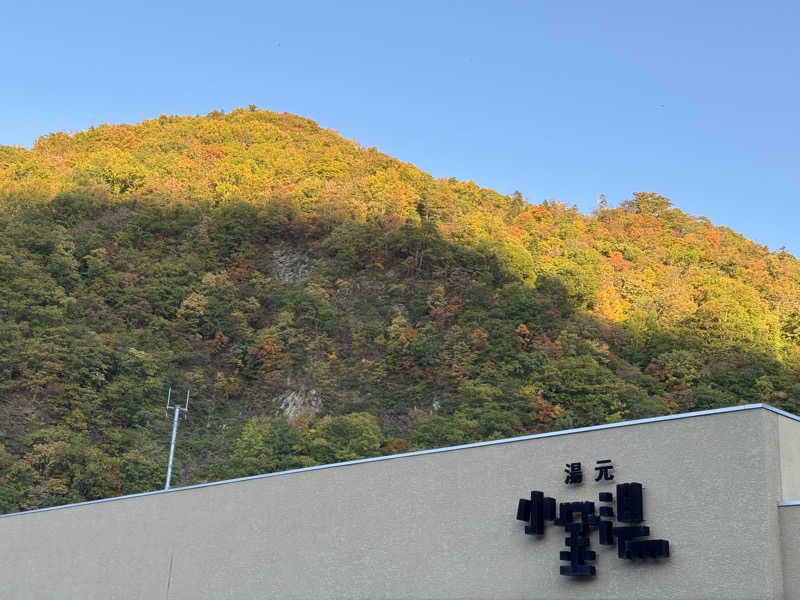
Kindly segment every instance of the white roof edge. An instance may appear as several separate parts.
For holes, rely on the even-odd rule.
[[[17,516],[135,498],[240,482],[331,468],[439,453],[543,438],[658,422],[758,409],[765,409],[780,415],[800,422],[800,416],[784,411],[763,403],[757,403],[714,409],[639,419],[529,435],[411,452],[355,460],[237,478],[162,490],[153,491],[55,506],[1,515],[0,519],[8,517]],[[780,503],[780,506],[795,505],[791,503]],[[800,500],[795,504],[800,505]]]
[[[778,506],[781,507],[796,506],[800,506],[800,500],[796,500],[792,501],[782,501],[778,503]]]

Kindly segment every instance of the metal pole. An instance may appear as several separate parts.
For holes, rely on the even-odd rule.
[[[177,406],[173,406],[174,414],[171,441],[165,485],[164,489],[168,490],[170,486],[171,475],[172,467],[178,423],[181,407]]]

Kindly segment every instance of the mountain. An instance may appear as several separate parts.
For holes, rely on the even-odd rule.
[[[659,194],[641,192],[614,209],[601,204],[592,216],[553,201],[533,206],[520,195],[505,196],[468,182],[437,178],[299,117],[250,108],[198,117],[163,116],[134,125],[104,125],[74,134],[58,133],[40,138],[30,150],[0,145],[0,511],[6,512],[162,488],[171,421],[163,413],[168,387],[180,398],[191,388],[190,410],[179,431],[173,486],[336,461],[626,419],[759,401],[800,412],[800,261],[786,252],[775,253],[705,219],[685,214]]]

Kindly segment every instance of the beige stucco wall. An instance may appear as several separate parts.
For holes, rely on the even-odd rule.
[[[800,600],[800,553],[797,548],[800,543],[800,504],[791,506],[781,506],[778,510],[781,526],[781,536],[783,560],[784,587],[787,600]]]
[[[800,523],[778,515],[777,505],[787,484],[778,450],[782,418],[762,408],[534,439],[315,470],[43,512],[0,518],[0,576],[3,599],[165,599],[169,600],[277,598],[425,598],[592,599],[604,598],[671,599],[675,598],[774,599],[783,598],[782,550]],[[523,535],[523,524],[515,520],[517,500],[536,488],[560,500],[596,500],[599,491],[614,491],[614,483],[639,480],[645,487],[645,518],[652,537],[669,539],[672,557],[647,563],[618,560],[615,547],[601,547],[594,532],[591,545],[598,553],[596,578],[579,582],[559,575],[564,532],[550,523],[543,539]],[[577,489],[563,484],[563,463],[581,461],[589,475],[597,458],[614,460],[616,481],[603,484],[589,480]]]
[[[800,538],[800,505],[779,506],[779,516],[782,556],[782,566],[785,595],[787,600],[800,600]],[[780,445],[781,484],[782,502],[800,502],[800,422],[777,416]]]
[[[779,428],[782,493],[782,501],[788,501],[800,500],[800,422],[776,415]]]

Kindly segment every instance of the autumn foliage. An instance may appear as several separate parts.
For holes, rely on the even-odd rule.
[[[764,401],[796,413],[800,406],[800,261],[786,252],[773,252],[703,218],[687,215],[659,194],[641,192],[614,209],[603,205],[591,216],[554,201],[532,206],[520,195],[505,196],[468,182],[437,178],[299,117],[254,109],[196,117],[163,116],[134,125],[103,125],[73,134],[57,133],[39,139],[31,150],[0,146],[0,511],[10,511],[154,489],[162,485],[169,425],[162,409],[167,387],[192,388],[192,411],[181,428],[174,485],[632,418]]]

